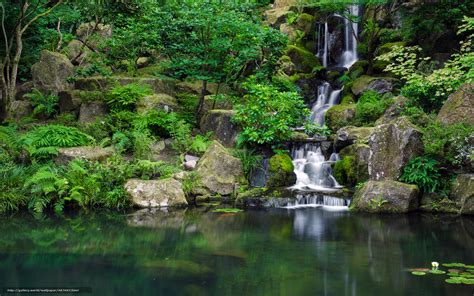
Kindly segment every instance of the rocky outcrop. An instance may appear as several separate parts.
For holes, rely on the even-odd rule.
[[[113,87],[118,84],[124,86],[133,83],[150,86],[154,93],[160,94],[161,93],[167,94],[171,96],[175,96],[177,91],[177,81],[173,79],[169,78],[135,77],[106,77],[99,76],[93,77],[77,78],[73,87],[78,90],[91,91],[103,91]]]
[[[220,97],[215,95],[208,95],[203,98],[205,99],[204,100],[201,109],[199,113],[199,119],[200,119],[205,115],[206,115],[208,111],[213,110],[231,110],[233,109],[233,105],[231,101],[227,99],[220,99]]]
[[[294,168],[291,157],[286,154],[278,154],[273,156],[269,159],[268,172],[267,171],[268,176],[267,187],[272,188],[282,187],[286,187],[291,186],[295,184],[297,178],[294,172]]]
[[[354,81],[351,89],[353,94],[357,96],[361,95],[365,91],[371,90],[375,91],[380,94],[384,94],[390,92],[392,92],[393,88],[393,79],[389,78],[380,78],[363,75],[358,78]]]
[[[113,148],[105,148],[90,146],[82,146],[84,147],[61,148],[58,151],[58,155],[56,158],[56,163],[61,164],[66,164],[75,159],[80,159],[90,161],[104,161],[108,158],[113,155],[114,151]]]
[[[58,92],[59,102],[59,110],[61,114],[68,113],[72,113],[79,114],[80,108],[83,103],[94,101],[103,101],[104,97],[104,93],[99,91],[93,91],[71,90],[66,91]]]
[[[425,212],[440,213],[444,213],[459,214],[461,207],[459,203],[448,198],[444,197],[437,193],[428,193],[424,192],[422,196],[419,209]]]
[[[456,180],[453,183],[450,194],[450,199],[460,204],[460,212],[463,214],[469,214],[474,215],[474,174],[462,174],[457,176]]]
[[[43,92],[48,93],[57,93],[71,88],[71,86],[66,80],[74,75],[74,67],[66,56],[59,53],[42,50],[39,62],[32,66],[31,71],[34,87]]]
[[[144,97],[136,103],[136,109],[138,113],[144,114],[152,110],[163,110],[167,112],[175,111],[178,107],[177,100],[173,97],[169,95],[161,93],[162,94],[155,94]]]
[[[232,121],[233,116],[235,116],[235,111],[231,110],[210,110],[201,118],[200,125],[202,132],[213,132],[213,137],[223,144],[228,147],[235,147],[237,137],[240,131],[240,127]]]
[[[19,120],[24,117],[28,116],[32,114],[33,110],[32,104],[28,101],[22,100],[16,100],[11,102],[9,107],[8,114],[8,119],[11,119],[15,121]]]
[[[320,66],[320,62],[313,53],[303,48],[293,45],[288,46],[287,54],[290,58],[294,65],[297,72],[310,73],[315,67]]]
[[[112,35],[112,26],[99,23],[97,24],[94,22],[87,23],[82,23],[76,31],[76,37],[83,42],[87,42],[87,46],[97,49],[99,44],[105,39],[109,39]]]
[[[448,100],[445,102],[438,115],[437,120],[445,124],[449,124],[464,123],[474,125],[474,83],[469,84],[465,84],[460,87],[459,90],[449,96]]]
[[[90,123],[95,121],[98,119],[103,118],[106,116],[107,112],[107,106],[104,102],[98,101],[93,101],[91,102],[86,102],[81,104],[79,115],[79,122],[84,123]]]
[[[393,103],[386,109],[384,113],[376,122],[377,125],[385,124],[399,117],[404,109],[404,108],[408,101],[408,99],[402,96],[398,96],[393,99]]]
[[[402,117],[389,123],[382,125],[376,127],[369,139],[369,144],[371,151],[371,155],[369,161],[369,175],[372,180],[382,180],[386,179],[393,180],[397,180],[400,176],[403,168],[409,160],[423,153],[422,134],[407,118]]]
[[[355,118],[356,112],[356,104],[339,104],[341,105],[336,105],[328,109],[325,115],[325,120],[326,124],[331,130],[336,131],[347,125]]]
[[[241,161],[237,158],[233,156],[219,142],[214,141],[199,161],[196,170],[195,170],[200,178],[203,186],[209,193],[213,194],[228,195],[232,194],[241,182],[245,182]]]
[[[334,142],[334,146],[337,152],[345,147],[346,147],[355,143],[368,143],[368,140],[374,129],[373,127],[363,127],[347,126],[338,130]]]
[[[180,207],[187,206],[187,202],[180,182],[174,179],[170,178],[169,179],[157,180],[148,180],[148,181],[136,179],[128,180],[124,186],[126,191],[131,197],[134,206],[145,208],[157,208]]]
[[[341,150],[339,154],[343,160],[338,161],[334,166],[333,174],[337,181],[341,184],[347,186],[353,187],[360,183],[369,180],[368,168],[368,164],[370,155],[370,149],[368,145],[364,144],[353,144]]]
[[[418,195],[419,197],[419,191],[417,186],[402,183],[394,181],[387,180],[385,181],[369,181],[359,190],[355,194],[350,206],[350,210],[358,211],[380,213],[404,213],[416,210],[419,204]]]

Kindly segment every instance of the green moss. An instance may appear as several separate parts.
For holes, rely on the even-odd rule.
[[[297,29],[300,30],[306,34],[309,34],[313,32],[314,30],[315,20],[314,16],[311,15],[306,13],[303,13],[299,15],[297,21],[296,19],[296,24],[295,24]]]
[[[353,95],[349,94],[348,94],[344,96],[341,101],[341,105],[353,104],[355,103]]]
[[[340,74],[338,71],[331,71],[327,73],[327,80],[330,81],[335,81],[339,78]]]
[[[362,76],[361,76],[354,81],[351,89],[354,94],[356,95],[360,95],[367,87],[371,81],[375,79],[375,77],[367,76],[368,75],[364,75]]]
[[[294,168],[291,157],[286,154],[278,154],[271,157],[269,161],[269,179],[267,183],[268,187],[281,187],[293,185],[296,180],[296,176],[294,172]]]
[[[294,45],[290,45],[287,50],[287,54],[295,65],[298,72],[309,73],[316,67],[320,67],[320,62],[313,53],[303,48]]]
[[[336,105],[332,107],[327,111],[325,116],[326,124],[332,131],[336,131],[345,126],[350,124],[350,122],[354,119],[355,115],[355,104],[339,104],[341,105]]]
[[[357,183],[357,175],[355,170],[356,164],[356,160],[354,156],[346,156],[341,160],[337,162],[334,166],[334,171],[333,169],[334,176],[339,183],[344,185],[354,187]]]
[[[395,46],[399,46],[404,47],[406,46],[406,42],[402,41],[398,41],[400,42],[394,42],[386,43],[380,46],[379,47],[377,50],[377,55],[379,55],[387,53],[391,51]]]

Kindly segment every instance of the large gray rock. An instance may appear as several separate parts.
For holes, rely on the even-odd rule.
[[[33,111],[32,104],[28,101],[20,100],[16,100],[11,102],[8,111],[8,118],[16,121],[19,120],[24,117],[31,115]]]
[[[393,88],[393,79],[389,78],[374,77],[363,75],[358,78],[354,81],[351,89],[354,95],[358,96],[362,94],[362,93],[366,91],[371,90],[375,91],[380,94],[384,94],[390,92],[392,92]]]
[[[372,180],[385,180],[383,179],[396,180],[399,178],[406,163],[413,158],[423,153],[422,134],[407,118],[402,117],[389,123],[378,126],[377,125],[369,139],[369,144],[371,151],[371,155],[369,161],[369,175]]]
[[[108,158],[113,155],[114,151],[113,148],[105,148],[90,146],[80,146],[82,147],[62,148],[58,149],[58,155],[56,158],[56,162],[59,164],[66,164],[75,159],[80,159],[90,161],[104,161]]]
[[[43,92],[48,93],[57,93],[71,88],[71,86],[66,80],[74,75],[74,67],[67,57],[59,53],[43,50],[41,53],[40,60],[32,66],[31,71],[34,87]]]
[[[98,119],[103,118],[106,116],[107,112],[107,105],[103,102],[97,101],[93,101],[91,102],[86,102],[81,104],[79,115],[79,122],[84,123],[90,123],[95,121]]]
[[[469,214],[474,215],[474,174],[462,174],[457,176],[456,180],[453,183],[450,194],[450,198],[461,205],[461,214]]]
[[[89,61],[91,56],[92,52],[87,46],[84,46],[84,43],[79,40],[73,39],[67,46],[64,51],[68,58],[72,63],[77,65],[81,65]]]
[[[212,194],[231,195],[237,187],[239,183],[245,182],[241,161],[237,158],[233,156],[219,142],[214,141],[199,161],[197,166],[196,171],[201,180],[203,187]]]
[[[187,206],[187,202],[180,182],[174,179],[170,178],[169,179],[157,180],[146,180],[132,179],[128,180],[124,186],[127,193],[131,196],[133,204],[138,207],[147,208],[157,208],[180,207]]]
[[[95,101],[99,102],[104,100],[105,93],[98,91],[94,91],[73,90],[63,91],[58,93],[59,101],[59,110],[61,114],[66,113],[72,113],[79,114],[80,108],[83,102],[84,103]]]
[[[236,143],[237,137],[240,131],[240,127],[232,121],[233,116],[235,116],[235,111],[231,110],[209,110],[202,118],[200,124],[201,129],[204,133],[208,132],[212,132],[214,138],[218,140],[224,145],[228,147],[233,147]]]
[[[370,155],[370,150],[369,146],[365,144],[361,144],[357,143],[346,147],[339,152],[339,154],[342,160],[337,162],[334,166],[333,175],[340,184],[347,186],[354,186],[361,182],[365,182],[369,179],[368,168],[368,163]]]
[[[215,95],[206,95],[208,96],[205,96],[199,115],[198,113],[199,120],[211,110],[231,110],[233,109],[233,105],[231,101],[226,99],[220,99]]]
[[[138,113],[144,114],[152,110],[163,110],[167,112],[175,111],[178,107],[177,100],[173,97],[169,95],[165,94],[155,94],[146,96],[140,100],[136,103],[136,108]]]
[[[416,210],[419,204],[419,191],[417,186],[402,183],[394,181],[387,180],[385,181],[369,181],[359,190],[355,194],[350,206],[351,210],[378,213],[404,213]]]
[[[405,106],[408,102],[408,99],[402,96],[399,96],[395,98],[392,104],[387,108],[382,116],[376,121],[376,125],[379,125],[388,123],[393,120],[399,117],[405,108]]]
[[[347,126],[338,130],[335,137],[334,144],[336,151],[337,151],[355,143],[367,143],[369,138],[372,133],[374,129],[373,127],[363,127]]]
[[[465,84],[460,87],[459,90],[449,96],[448,100],[445,102],[438,115],[437,120],[443,123],[447,124],[464,123],[474,125],[474,83],[469,84]]]

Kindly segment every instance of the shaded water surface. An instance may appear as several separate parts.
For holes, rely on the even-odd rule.
[[[9,217],[0,217],[0,287],[91,287],[94,295],[411,295],[473,295],[474,287],[444,284],[444,276],[430,275],[423,277],[412,276],[406,269],[416,267],[428,267],[432,261],[474,263],[474,218],[468,217],[458,218],[417,214],[394,216],[383,216],[327,211],[320,209],[253,211],[235,214],[217,214],[195,209],[172,213],[141,211],[127,214],[107,213],[82,213],[60,217],[50,216],[36,219],[29,214],[19,214]]]

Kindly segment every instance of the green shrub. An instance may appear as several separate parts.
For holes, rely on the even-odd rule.
[[[325,125],[321,126],[317,124],[316,124],[309,123],[304,126],[305,128],[305,133],[310,136],[328,136],[332,134],[331,130]]]
[[[360,125],[370,124],[374,122],[381,117],[390,103],[390,100],[386,99],[382,97],[375,91],[370,90],[363,93],[363,94],[359,99],[356,105],[356,120]]]
[[[252,175],[255,171],[260,169],[261,170],[263,169],[262,164],[263,156],[259,154],[257,154],[255,150],[251,149],[237,149],[233,151],[233,155],[241,160],[244,174],[248,181]]]
[[[423,136],[423,140],[425,152],[433,157],[440,159],[445,159],[447,162],[456,167],[469,167],[471,161],[472,147],[469,143],[471,142],[470,138],[474,137],[474,125],[458,124],[447,125],[436,122],[432,122],[426,126]]]
[[[50,118],[57,113],[59,105],[59,97],[56,95],[45,95],[38,90],[34,88],[31,93],[24,95],[31,102],[33,109],[33,115],[39,116],[43,116],[47,118]]]
[[[112,111],[134,110],[136,102],[148,95],[152,94],[151,88],[147,85],[143,85],[134,83],[123,86],[118,86],[110,90],[106,97],[106,101]]]
[[[269,85],[257,83],[252,79],[243,84],[246,94],[235,104],[236,113],[234,120],[242,126],[243,130],[240,136],[240,141],[255,144],[270,144],[277,145],[291,138],[292,127],[302,126],[309,112],[300,96],[295,92],[281,92],[276,87]]]
[[[439,169],[439,163],[435,160],[426,156],[417,157],[409,161],[405,166],[402,174],[400,178],[401,181],[404,182],[417,185],[423,192],[437,192],[441,190],[442,186],[441,175]]]

